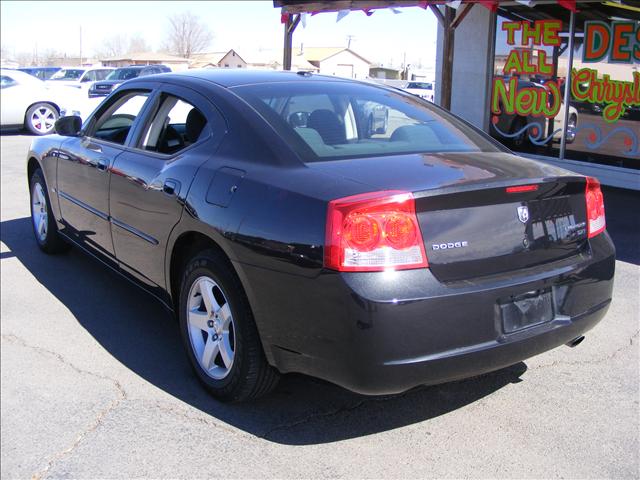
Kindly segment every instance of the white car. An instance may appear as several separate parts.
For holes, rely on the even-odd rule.
[[[94,82],[103,80],[115,69],[111,67],[64,67],[53,75],[45,82],[50,85],[61,85],[85,89],[88,89]]]
[[[80,93],[67,88],[62,89],[48,88],[44,82],[26,73],[16,70],[0,69],[0,126],[3,130],[11,128],[25,128],[35,135],[44,135],[53,132],[55,122],[59,116],[62,108],[76,104]]]
[[[408,85],[402,89],[407,92],[420,97],[431,102],[435,101],[434,100],[435,85],[434,82],[412,81],[407,84]]]

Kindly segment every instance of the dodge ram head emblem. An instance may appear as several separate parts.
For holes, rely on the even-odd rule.
[[[529,211],[527,206],[521,206],[517,208],[518,217],[519,219],[522,223],[526,223],[528,221],[529,217]]]

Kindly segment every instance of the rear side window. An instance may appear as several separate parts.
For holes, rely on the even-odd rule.
[[[210,130],[208,123],[204,114],[190,103],[173,95],[164,94],[154,115],[141,137],[139,148],[149,151],[170,155],[177,153],[207,136]]]
[[[358,157],[419,153],[501,151],[490,139],[441,109],[390,90],[368,85],[345,82],[306,82],[261,84],[236,87],[232,89],[251,104],[278,132],[304,160],[313,161]]]

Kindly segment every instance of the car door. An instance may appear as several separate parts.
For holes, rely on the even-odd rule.
[[[107,260],[115,263],[113,244],[111,236],[109,205],[109,192],[110,172],[117,157],[123,153],[127,139],[133,133],[137,118],[141,115],[151,95],[152,88],[137,88],[124,90],[104,104],[91,118],[80,136],[70,138],[62,144],[57,154],[58,160],[57,191],[65,232],[81,244],[102,255]]]
[[[18,104],[19,104],[18,99],[20,87],[18,83],[11,76],[7,75],[3,73],[0,77],[0,89],[2,96],[2,101],[0,105],[0,125],[6,126],[11,125],[16,125],[20,122],[20,118]]]
[[[223,118],[207,98],[188,88],[163,84],[147,112],[145,122],[139,125],[127,150],[116,158],[112,171],[110,191],[110,210],[112,218],[112,234],[115,252],[122,269],[151,287],[164,286],[164,261],[168,237],[172,229],[180,219],[188,190],[199,166],[213,155],[226,130]]]

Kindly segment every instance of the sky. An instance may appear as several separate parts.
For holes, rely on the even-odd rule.
[[[102,40],[116,34],[141,35],[153,49],[160,49],[166,29],[168,16],[189,10],[208,25],[215,36],[210,51],[224,51],[233,48],[242,56],[250,57],[251,50],[283,48],[283,27],[280,22],[280,12],[271,1],[40,1],[33,2],[12,0],[1,0],[0,5],[0,37],[3,48],[11,53],[43,51],[49,48],[74,56],[79,54],[81,28],[83,57],[99,48]],[[372,62],[401,66],[406,51],[407,63],[414,65],[433,66],[435,62],[437,22],[432,12],[417,7],[398,9],[401,13],[395,14],[390,10],[378,10],[368,18],[363,12],[353,12],[336,23],[336,13],[323,13],[308,18],[306,28],[299,25],[294,35],[294,46],[347,46],[347,35],[352,35],[351,48]]]

